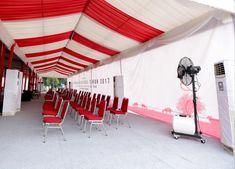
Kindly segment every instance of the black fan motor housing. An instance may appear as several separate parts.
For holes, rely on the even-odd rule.
[[[201,67],[199,66],[192,66],[192,65],[186,68],[188,69],[186,70],[188,74],[193,75],[198,73],[201,69]]]

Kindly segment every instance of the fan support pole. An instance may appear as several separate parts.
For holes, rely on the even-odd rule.
[[[192,81],[193,97],[194,113],[194,117],[195,129],[195,133],[193,135],[182,133],[177,132],[173,131],[171,132],[175,139],[178,139],[180,135],[181,136],[187,136],[196,138],[200,139],[201,143],[205,144],[203,143],[205,143],[205,138],[204,140],[201,136],[201,132],[198,132],[198,118],[197,111],[196,96],[195,80],[195,74],[191,74],[190,76],[192,77]]]
[[[195,135],[200,135],[200,133],[198,133],[198,119],[197,121],[198,117],[197,110],[196,98],[197,100],[196,96],[195,81],[194,82],[195,78],[194,74],[190,76],[192,77],[192,82],[193,94],[193,99],[194,111],[194,115],[195,129]]]

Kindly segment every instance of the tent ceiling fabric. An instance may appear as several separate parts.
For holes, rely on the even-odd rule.
[[[32,1],[28,0],[9,0],[7,1],[0,1],[0,18],[3,26],[9,34],[9,39],[13,39],[25,56],[26,60],[36,72],[42,76],[46,76],[65,77],[73,74],[91,65],[108,58],[113,57],[117,54],[125,50],[129,49],[171,30],[189,21],[205,14],[213,9],[213,8],[189,1],[185,6],[182,0],[165,0],[163,1],[157,0],[100,0],[36,0]]]

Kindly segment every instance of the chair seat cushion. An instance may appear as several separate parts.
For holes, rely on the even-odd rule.
[[[42,115],[45,116],[51,115],[52,116],[56,116],[57,115],[57,111],[55,110],[46,110],[42,112]]]
[[[43,106],[43,110],[46,111],[50,111],[54,110],[54,106],[52,105],[50,106]]]
[[[73,101],[70,101],[70,106],[73,106],[77,104]]]
[[[49,106],[50,107],[55,105],[52,103],[48,104],[50,103],[46,104],[43,104],[43,107],[48,107]]]
[[[93,114],[89,111],[84,109],[85,110],[82,110],[78,113],[81,115],[86,115],[89,114],[87,115],[91,114],[91,115]]]
[[[44,123],[56,123],[57,124],[62,122],[62,119],[59,117],[44,117],[43,120]]]
[[[102,120],[102,117],[96,115],[90,114],[84,114],[84,118],[87,120]]]
[[[126,112],[121,112],[123,111],[119,110],[110,109],[110,113],[115,114],[126,114]]]
[[[78,106],[74,108],[77,112],[79,112],[85,109],[79,106],[78,108]]]
[[[52,104],[54,102],[51,100],[45,100],[43,104],[43,105],[48,104]]]
[[[106,109],[107,111],[114,110],[116,110],[111,107],[107,107]]]

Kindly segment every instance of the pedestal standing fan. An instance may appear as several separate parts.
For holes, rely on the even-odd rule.
[[[202,132],[198,130],[198,118],[197,111],[196,96],[195,77],[200,70],[201,70],[200,66],[194,66],[192,60],[186,57],[183,57],[180,61],[178,65],[177,72],[177,76],[180,80],[185,86],[190,86],[188,85],[192,84],[193,100],[194,112],[194,116],[195,130],[194,134],[190,134],[178,132],[173,129],[172,134],[176,140],[177,139],[182,135],[183,136],[187,136],[194,137],[200,139],[201,143],[205,143],[205,141],[201,136]]]

